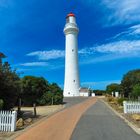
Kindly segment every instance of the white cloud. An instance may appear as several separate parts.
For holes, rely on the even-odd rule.
[[[138,40],[131,41],[125,40],[121,40],[123,41],[119,41],[106,44],[101,45],[101,46],[91,48],[94,50],[94,51],[102,53],[113,53],[118,54],[122,53],[124,54],[128,53],[126,54],[130,53],[133,54],[139,52],[140,52],[140,41]]]
[[[25,63],[19,64],[22,66],[48,66],[48,63],[44,62],[27,62],[29,63]]]
[[[125,24],[140,23],[140,0],[85,0],[79,0],[83,3],[90,7],[93,5],[94,9],[96,4],[99,9],[100,7],[100,11],[103,15],[102,18],[102,22],[104,25],[105,26],[109,26],[121,24]]]
[[[95,53],[95,49],[94,51],[93,49],[89,47],[86,47],[78,51],[79,55],[83,55],[81,56],[86,55],[90,55]]]
[[[52,50],[48,51],[38,51],[32,52],[26,55],[29,56],[37,56],[39,60],[48,60],[52,59],[63,58],[65,54],[64,50]]]
[[[130,40],[122,40],[120,41],[113,42],[105,44],[104,44],[97,46],[90,47],[86,47],[79,51],[79,54],[89,54],[87,55],[91,54],[91,55],[95,53],[96,52],[100,53],[119,54],[130,54],[128,53],[134,54],[140,52],[140,41],[138,40],[128,41]]]
[[[140,57],[140,41],[138,40],[129,41],[127,40],[121,40],[123,41],[118,41],[106,44],[102,44],[102,45],[85,48],[82,50],[86,50],[84,51],[83,51],[87,57],[83,59],[81,58],[82,62],[81,60],[80,64],[88,64],[102,62],[115,60],[119,59],[128,58],[136,58]]]
[[[113,1],[107,0],[103,0],[102,4],[103,3],[106,6],[107,10],[110,10],[110,12],[106,17],[108,20],[109,24],[115,25],[116,24],[129,24],[137,22],[139,22],[140,18],[140,1],[138,0],[117,0]]]
[[[135,25],[131,27],[130,26],[131,34],[134,35],[140,35],[140,24],[136,25]]]
[[[140,41],[138,40],[123,40],[119,41],[111,42],[110,43],[99,45],[94,45],[91,47],[86,47],[78,51],[80,58],[80,64],[88,64],[102,62],[109,61],[126,58],[133,58],[140,57]],[[26,55],[31,56],[37,56],[39,60],[48,60],[53,59],[64,58],[65,54],[65,51],[63,50],[52,50],[48,51],[40,51],[32,52]],[[25,66],[30,65],[47,65],[46,62],[38,62],[34,63],[31,64],[29,63],[21,64]],[[50,69],[54,69],[58,67],[58,66],[55,67],[52,63],[52,66],[49,64]],[[63,65],[65,64],[61,63],[61,67],[63,67]]]

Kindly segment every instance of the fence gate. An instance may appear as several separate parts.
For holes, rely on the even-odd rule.
[[[16,111],[0,111],[0,131],[8,132],[12,132],[15,131],[16,127],[17,113]]]
[[[123,103],[124,113],[140,113],[140,102],[124,101]]]

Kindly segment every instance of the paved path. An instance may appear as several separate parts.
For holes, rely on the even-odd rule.
[[[78,104],[70,107],[61,111],[50,117],[45,120],[39,124],[30,129],[18,137],[17,136],[16,140],[69,140],[74,129],[77,123],[84,112],[91,106],[96,102],[96,98],[90,98]],[[75,104],[74,102],[73,104]]]
[[[87,110],[81,118],[76,127],[71,137],[71,140],[140,140],[140,136],[135,133],[124,121],[117,116],[116,115],[113,111],[106,106],[103,102],[99,101],[98,102]]]
[[[91,97],[65,97],[63,100],[63,101],[65,104],[64,103],[65,107],[66,108],[67,108],[82,102],[88,99],[89,98]]]

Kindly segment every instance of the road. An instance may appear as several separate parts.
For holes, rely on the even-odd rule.
[[[110,109],[102,102],[100,101],[98,101],[85,112],[82,116],[75,128],[71,137],[71,140],[140,140],[140,135],[137,135],[125,122],[121,119]]]

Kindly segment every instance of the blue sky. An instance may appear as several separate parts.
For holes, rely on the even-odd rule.
[[[62,1],[54,0],[50,1],[46,0],[0,0],[0,51],[4,53],[7,57],[6,60],[8,60],[12,67],[17,69],[17,72],[21,73],[21,77],[25,75],[29,75],[42,76],[51,82],[57,82],[62,88],[64,81],[64,70],[65,38],[63,31],[65,23],[65,18],[68,13],[71,12],[75,13],[80,31],[78,39],[80,76],[81,86],[89,86],[94,89],[105,89],[106,85],[112,83],[119,83],[125,73],[131,70],[140,68],[140,0],[90,0],[60,0]]]

